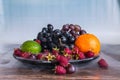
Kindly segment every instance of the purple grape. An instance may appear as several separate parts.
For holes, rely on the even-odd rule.
[[[50,37],[48,37],[47,40],[48,44],[50,42],[52,42],[52,38]]]
[[[79,25],[73,25],[75,26],[75,30],[76,32],[80,32],[81,28]]]
[[[53,30],[53,28],[54,28],[52,24],[48,24],[47,26],[48,30]]]
[[[62,43],[66,43],[67,40],[65,36],[63,36],[60,38]]]
[[[37,36],[37,39],[40,40],[40,39],[43,35],[42,31],[41,33],[40,31]]]
[[[69,33],[71,32],[64,32],[63,35],[67,38],[71,36],[73,35]]]
[[[75,48],[74,47],[74,44],[70,44],[69,47],[71,49]]]
[[[72,24],[70,24],[69,27],[72,31],[73,30],[75,29],[75,26]]]
[[[74,36],[70,36],[69,38],[69,42],[72,43],[74,43],[75,39]]]
[[[70,32],[73,36],[76,32],[74,30],[71,30]]]
[[[74,35],[74,36],[76,40],[79,35],[75,35],[77,34]]]
[[[69,29],[69,24],[65,24],[67,25],[63,25],[62,30],[64,31],[68,31]]]
[[[76,71],[76,67],[71,64],[68,64],[68,65],[66,69],[67,73],[70,74],[74,73]]]
[[[42,33],[46,33],[48,30],[48,29],[44,27],[43,29],[42,27]]]
[[[42,43],[46,43],[47,41],[47,39],[43,37],[42,36],[40,40]]]
[[[81,30],[80,33],[80,35],[88,33],[84,30]]]
[[[59,29],[55,29],[57,30],[54,30],[53,35],[56,37],[60,37],[61,35],[61,31]]]
[[[36,56],[34,55],[30,55],[29,59],[35,60],[36,58]]]

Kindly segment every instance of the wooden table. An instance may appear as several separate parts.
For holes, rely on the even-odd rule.
[[[76,73],[72,74],[60,75],[55,75],[51,69],[43,69],[34,67],[36,68],[34,69],[29,67],[25,68],[27,67],[10,67],[6,65],[8,63],[6,62],[5,64],[1,62],[0,65],[1,63],[0,70],[0,80],[45,80],[43,79],[48,80],[76,80],[80,79],[82,80],[84,79],[91,80],[89,79],[94,80],[120,80],[120,71],[119,67],[120,68],[119,64],[117,64],[118,68],[112,68],[116,66],[111,67],[111,64],[110,67],[107,69],[102,69],[97,66],[99,65],[92,66],[92,65],[89,67],[90,62],[89,64],[88,62],[88,66],[86,63],[81,65],[80,63],[80,65],[76,65],[77,69]],[[120,52],[119,48],[120,50],[120,45],[102,45],[102,49],[101,51],[106,54],[109,55],[117,60],[118,63],[120,63],[120,53],[118,52]],[[96,61],[92,62],[91,63],[98,64],[94,62]],[[3,67],[5,66],[2,66],[2,64],[7,66]],[[86,66],[88,67],[84,67],[84,65]],[[116,50],[116,54],[115,52]]]

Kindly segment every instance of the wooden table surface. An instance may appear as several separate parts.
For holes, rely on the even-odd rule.
[[[117,64],[120,63],[120,53],[118,52],[120,52],[119,48],[120,50],[120,45],[103,45],[101,51],[106,54],[111,56],[109,57],[111,57],[115,58],[117,62],[119,62],[115,65],[117,65],[117,68],[112,68],[116,66],[111,66],[107,69],[102,69],[97,66],[99,65],[92,66],[91,64],[90,68],[89,65],[90,64],[92,63],[89,63],[88,64],[86,63],[78,65],[76,65],[77,69],[76,73],[72,74],[60,75],[55,75],[51,69],[46,69],[36,68],[35,66],[35,69],[27,67],[28,68],[24,67],[9,67],[8,65],[4,64],[1,62],[0,63],[1,67],[0,65],[0,80],[51,80],[49,79],[54,80],[76,80],[80,79],[82,80],[84,79],[91,80],[89,79],[94,80],[120,80],[120,68],[119,64]],[[2,66],[2,64],[7,66],[3,67],[5,66]],[[86,66],[89,66],[87,67],[84,67],[84,65]],[[93,62],[96,64],[98,63]],[[115,52],[116,50],[116,54]]]
[[[100,70],[102,69],[97,70],[93,69],[94,70],[84,69],[81,70],[80,68],[76,73],[72,74],[62,75],[56,75],[49,71],[42,70],[38,72],[34,72],[30,69],[6,69],[2,68],[4,69],[0,69],[0,80],[44,80],[42,79],[50,80],[48,79],[54,80],[58,80],[56,79],[60,80],[69,79],[75,80],[80,79],[85,79],[100,80],[105,80],[103,79],[114,80],[112,79],[116,80],[120,80],[119,78],[120,74],[116,74],[113,70],[113,72],[112,74],[112,70],[106,70],[108,71],[104,70]]]

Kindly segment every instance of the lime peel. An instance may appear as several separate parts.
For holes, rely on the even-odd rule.
[[[33,54],[37,54],[41,52],[42,48],[40,44],[36,42],[31,40],[28,40],[24,42],[20,47],[23,52],[27,52]]]

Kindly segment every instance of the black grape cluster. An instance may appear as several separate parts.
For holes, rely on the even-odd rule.
[[[65,49],[63,48],[68,48],[72,49],[74,46],[75,39],[80,35],[85,34],[86,32],[84,29],[83,31],[79,25],[67,24],[63,25],[63,26],[61,30],[59,29],[54,29],[53,25],[49,24],[48,23],[47,27],[43,27],[41,32],[38,33],[37,38],[37,39],[41,41],[42,50],[45,51],[43,50],[47,50],[52,51],[53,48],[57,48],[61,50]]]

